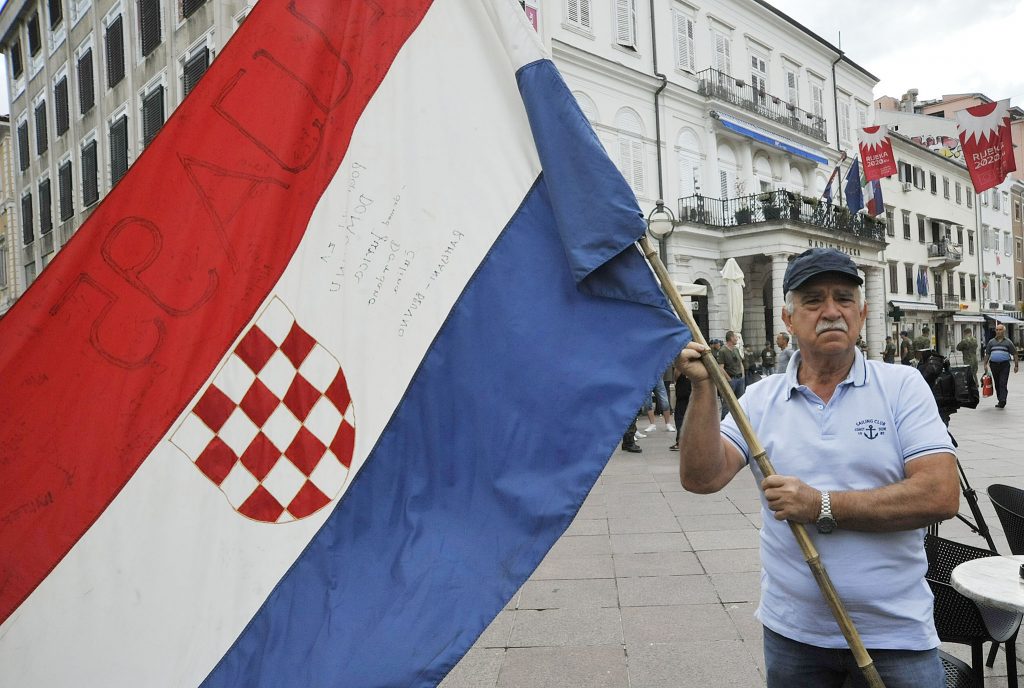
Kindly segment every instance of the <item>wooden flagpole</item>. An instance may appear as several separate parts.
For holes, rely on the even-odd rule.
[[[788,522],[807,563],[843,634],[863,675],[871,688],[885,688],[881,678],[834,586],[807,531],[802,524]],[[709,349],[701,355],[701,360],[737,424],[761,473],[766,477],[774,475],[775,471],[765,450],[761,444],[722,370]],[[638,241],[643,253],[654,270],[662,287],[683,323],[690,329],[694,341],[707,347],[707,342],[677,290],[650,239],[645,235]]]

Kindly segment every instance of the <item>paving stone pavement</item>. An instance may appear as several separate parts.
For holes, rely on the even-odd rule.
[[[758,529],[761,524],[757,488],[749,473],[739,475],[725,490],[709,496],[686,493],[678,482],[678,455],[668,449],[674,439],[658,419],[659,430],[640,440],[641,455],[616,451],[572,524],[529,579],[440,686],[444,688],[665,688],[714,687],[757,688],[765,685],[761,626],[753,616],[759,597]],[[977,410],[962,410],[954,415],[949,428],[960,444],[959,458],[1000,552],[1010,552],[985,490],[989,484],[1000,482],[1024,488],[1024,375],[1011,375],[1007,408],[994,409],[995,398],[983,399]],[[940,525],[941,536],[984,548],[986,542],[957,519]],[[992,669],[986,668],[986,688],[1006,687],[1006,659],[1001,651]],[[970,647],[945,643],[941,648],[970,663]],[[1024,675],[1024,639],[1017,642],[1017,675]],[[961,497],[961,514],[971,516],[966,501]]]

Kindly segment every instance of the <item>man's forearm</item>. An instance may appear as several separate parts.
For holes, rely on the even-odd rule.
[[[725,458],[720,431],[720,416],[717,404],[716,388],[710,380],[694,382],[681,433],[680,470],[680,483],[689,491],[701,493],[715,492],[728,483],[733,475],[726,476]]]
[[[924,527],[956,516],[959,505],[959,485],[953,454],[938,454],[918,460],[927,460],[930,464],[926,470],[917,473],[898,483],[870,490],[839,492],[830,492],[833,512],[840,528],[851,530],[881,532],[907,530]]]

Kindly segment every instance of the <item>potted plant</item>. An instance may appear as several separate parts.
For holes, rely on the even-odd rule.
[[[849,208],[842,206],[837,206],[835,210],[836,227],[840,229],[849,229],[851,217]]]
[[[789,216],[791,220],[800,220],[802,205],[804,201],[801,195],[791,191],[787,192],[787,196],[789,211]]]
[[[778,204],[778,196],[773,192],[764,192],[757,197],[760,202],[765,221],[781,219],[782,209]]]

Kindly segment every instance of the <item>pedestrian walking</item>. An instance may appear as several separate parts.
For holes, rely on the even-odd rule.
[[[996,408],[1006,408],[1008,380],[1011,362],[1013,366],[1013,372],[1017,374],[1019,365],[1016,348],[1011,340],[1005,337],[1005,326],[1001,323],[995,326],[995,336],[986,343],[984,366],[986,372],[991,371],[997,399]]]
[[[963,339],[956,345],[956,349],[961,352],[964,365],[968,366],[974,379],[978,380],[978,362],[979,344],[977,340],[974,336],[972,328],[967,328]]]
[[[890,335],[886,337],[886,342],[884,350],[881,353],[883,362],[892,364],[895,363],[896,347],[892,336]]]

